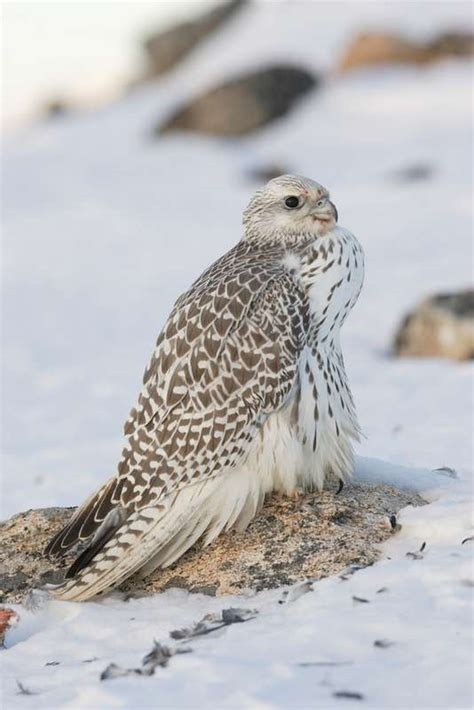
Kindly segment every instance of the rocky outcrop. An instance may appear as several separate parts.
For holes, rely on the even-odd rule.
[[[403,506],[424,504],[419,495],[384,485],[373,487],[351,484],[338,495],[332,490],[302,495],[293,499],[275,495],[269,498],[261,512],[244,533],[231,532],[220,536],[213,544],[204,549],[197,545],[170,568],[158,570],[145,580],[131,579],[122,588],[128,595],[151,594],[172,587],[181,587],[190,591],[211,594],[236,594],[251,589],[258,590],[278,587],[309,579],[316,579],[372,564],[379,556],[379,544],[390,536],[397,526],[393,517]],[[31,589],[62,581],[66,566],[59,570],[42,554],[46,543],[71,515],[73,509],[50,508],[21,513],[0,525],[0,602],[19,602]]]
[[[433,357],[448,358],[456,360],[466,360],[474,358],[474,290],[466,290],[455,293],[439,294],[427,299],[421,303],[410,313],[403,320],[394,338],[393,349],[396,355],[410,357]]]
[[[220,136],[237,136],[250,133],[287,114],[302,97],[318,85],[318,79],[304,69],[294,66],[282,65],[269,67],[237,77],[206,92],[178,109],[162,124],[155,127],[155,134],[160,135],[178,131],[188,131]]]
[[[152,34],[145,40],[144,45],[148,63],[146,74],[147,79],[159,76],[170,69],[186,56],[211,34],[228,20],[247,3],[246,0],[232,0],[223,3],[194,20],[178,24],[165,31]]]
[[[467,32],[449,32],[441,34],[426,43],[411,41],[399,35],[381,32],[370,32],[358,35],[349,46],[339,65],[340,71],[346,71],[366,66],[386,64],[426,64],[446,58],[453,57],[467,57],[474,55],[474,34]]]

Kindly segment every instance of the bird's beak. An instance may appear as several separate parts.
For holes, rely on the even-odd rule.
[[[335,206],[332,202],[328,200],[326,204],[322,207],[317,209],[312,213],[315,219],[319,220],[323,222],[331,222],[333,219],[336,223],[338,220],[338,214],[337,210]]]

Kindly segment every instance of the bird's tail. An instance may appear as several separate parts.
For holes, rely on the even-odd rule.
[[[117,515],[115,520],[109,520],[103,528],[103,535],[95,537],[92,543],[73,564],[64,583],[51,590],[51,595],[63,600],[84,601],[106,592],[137,572],[144,576],[156,568],[169,566],[202,537],[206,545],[213,541],[222,530],[232,528],[245,529],[263,503],[264,493],[255,476],[238,475],[234,472],[187,487],[165,499],[162,505],[134,511],[124,519]]]
[[[50,541],[45,550],[45,555],[53,557],[60,557],[65,555],[67,551],[79,543],[87,540],[93,535],[97,534],[112,510],[118,505],[123,481],[117,481],[116,477],[112,477],[95,493],[88,498],[74,513],[68,522]]]

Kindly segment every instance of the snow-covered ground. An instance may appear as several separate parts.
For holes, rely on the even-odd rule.
[[[35,612],[20,608],[21,622],[7,637],[8,650],[1,653],[4,707],[133,708],[319,708],[364,706],[374,708],[467,708],[472,706],[472,542],[461,543],[472,533],[472,366],[450,362],[390,359],[388,351],[393,331],[406,310],[430,292],[465,287],[472,279],[472,116],[472,69],[467,62],[445,62],[424,68],[387,68],[334,77],[289,117],[253,137],[231,142],[182,136],[150,141],[150,126],[192,91],[241,68],[286,57],[315,68],[333,66],[350,32],[363,25],[408,27],[415,36],[469,23],[469,3],[324,3],[327,32],[319,28],[314,3],[301,4],[290,14],[287,3],[263,3],[247,10],[158,86],[137,92],[105,110],[39,126],[5,141],[3,165],[3,446],[2,517],[30,507],[76,504],[112,472],[121,446],[120,429],[135,399],[150,349],[174,299],[206,266],[239,239],[241,211],[254,188],[246,174],[256,166],[277,163],[329,186],[342,223],[356,233],[366,250],[367,278],[363,294],[343,333],[346,360],[366,440],[361,444],[356,476],[416,487],[434,503],[401,512],[402,531],[383,548],[383,561],[344,580],[326,579],[291,603],[278,604],[281,593],[263,593],[250,598],[212,599],[171,590],[156,598],[122,602],[114,598],[84,605],[50,602]],[[167,643],[168,631],[198,621],[204,614],[233,606],[258,609],[257,618],[191,641],[192,653],[174,657],[151,677],[129,677],[100,682],[99,675],[110,662],[136,668],[155,640]],[[397,170],[421,164],[431,167],[431,179],[407,183],[396,179]],[[445,466],[456,469],[457,479],[429,470]],[[17,680],[36,696],[18,694]],[[337,696],[340,691],[361,694],[363,699]],[[376,639],[394,642],[386,647],[373,646]],[[427,543],[421,555],[406,556]]]

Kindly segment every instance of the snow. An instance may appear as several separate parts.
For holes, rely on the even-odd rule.
[[[144,68],[145,56],[140,39],[179,21],[201,13],[215,4],[215,0],[182,0],[172,3],[161,0],[149,0],[142,2],[122,0],[118,3],[108,0],[98,3],[64,0],[60,3],[50,3],[38,0],[26,4],[14,1],[4,4],[2,16],[5,31],[2,37],[3,58],[2,91],[2,114],[3,126],[11,130],[32,120],[46,101],[59,96],[73,106],[101,106],[113,97],[122,93],[124,83],[132,81]]]
[[[76,504],[111,473],[121,447],[120,430],[139,388],[141,375],[160,327],[176,296],[208,265],[240,237],[240,214],[254,187],[246,175],[254,167],[276,162],[329,186],[342,223],[357,235],[366,251],[367,277],[364,291],[343,332],[345,358],[366,439],[359,446],[356,479],[388,483],[421,491],[431,505],[403,510],[398,518],[403,529],[383,547],[381,562],[347,577],[322,580],[309,592],[281,605],[282,591],[237,598],[212,598],[171,590],[155,598],[123,601],[116,597],[82,605],[39,600],[37,610],[16,607],[22,620],[7,636],[7,650],[1,653],[4,707],[73,708],[306,708],[310,707],[463,708],[472,707],[472,541],[461,542],[472,535],[472,366],[466,363],[390,359],[388,350],[393,331],[408,308],[431,292],[462,288],[471,281],[472,187],[471,67],[466,62],[448,61],[424,68],[385,68],[336,77],[286,119],[254,136],[233,142],[182,136],[152,142],[149,131],[181,98],[241,68],[290,57],[316,69],[333,66],[352,30],[366,25],[407,28],[413,36],[427,37],[438,29],[469,24],[468,3],[399,3],[324,3],[325,31],[318,31],[313,3],[301,4],[289,15],[286,3],[261,3],[242,14],[159,85],[135,92],[106,109],[35,127],[4,141],[3,232],[3,518],[29,507]],[[137,667],[155,639],[174,648],[169,631],[196,622],[206,614],[234,606],[258,609],[257,618],[188,642],[193,653],[176,656],[153,676],[98,680],[111,661],[127,668]],[[432,179],[404,184],[396,179],[396,171],[419,163],[432,167]],[[364,695],[362,700],[334,696],[342,690]],[[16,680],[36,696],[19,694]],[[373,646],[376,639],[394,642],[385,648]]]

